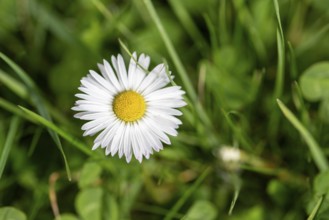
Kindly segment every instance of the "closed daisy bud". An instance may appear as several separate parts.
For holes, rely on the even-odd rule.
[[[84,132],[84,136],[97,134],[92,149],[105,148],[106,155],[114,155],[118,154],[120,158],[124,155],[129,163],[133,154],[140,163],[144,157],[148,159],[154,151],[159,151],[163,149],[163,143],[168,145],[171,144],[169,136],[177,136],[177,129],[182,122],[178,118],[182,113],[176,109],[186,105],[183,96],[186,93],[178,86],[167,86],[170,81],[164,64],[159,64],[152,70],[148,72],[150,57],[142,54],[138,58],[134,52],[127,71],[122,55],[112,56],[111,64],[105,60],[98,65],[101,75],[92,70],[87,76],[81,79],[80,93],[75,95],[80,99],[75,102],[73,110],[78,112],[74,117],[88,121],[81,127]]]

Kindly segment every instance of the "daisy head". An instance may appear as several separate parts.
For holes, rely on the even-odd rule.
[[[97,134],[92,149],[105,148],[105,154],[114,156],[117,152],[120,158],[124,155],[129,163],[133,154],[140,163],[144,157],[148,159],[154,151],[159,151],[163,149],[163,143],[170,145],[171,143],[168,135],[176,136],[178,126],[183,123],[176,117],[182,114],[177,108],[187,105],[183,99],[184,90],[183,92],[179,86],[167,86],[170,81],[165,65],[161,64],[157,65],[154,69],[149,72],[150,57],[142,53],[138,58],[135,52],[133,54],[127,70],[124,60],[120,54],[116,57],[112,55],[111,64],[104,59],[102,64],[98,64],[101,75],[92,70],[89,71],[89,74],[81,79],[80,93],[75,95],[80,99],[75,102],[73,110],[78,112],[74,117],[88,121],[81,127],[84,132],[84,136]]]

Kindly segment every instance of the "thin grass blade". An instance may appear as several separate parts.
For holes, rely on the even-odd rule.
[[[207,167],[194,183],[189,189],[187,189],[180,199],[179,199],[173,207],[167,214],[164,219],[165,220],[170,220],[176,215],[179,210],[193,193],[199,186],[209,174],[211,172],[211,168],[209,167]]]
[[[278,64],[276,80],[275,85],[274,96],[274,100],[280,97],[283,91],[284,76],[285,56],[285,41],[282,27],[281,22],[280,14],[279,5],[277,0],[273,0],[276,15],[277,21],[278,30],[277,31],[277,40],[278,60]]]
[[[20,117],[16,116],[14,116],[10,123],[9,131],[0,157],[0,179],[1,179],[6,163],[11,149],[17,137],[18,129],[19,129],[21,120]]]
[[[298,77],[298,73],[296,59],[295,53],[292,45],[290,42],[287,42],[289,54],[289,65],[290,63],[289,68],[291,77],[296,78]]]
[[[198,100],[197,94],[190,79],[184,66],[183,65],[181,60],[178,55],[177,51],[176,51],[172,42],[163,26],[161,21],[151,1],[149,0],[143,0],[146,7],[159,32],[162,39],[175,66],[185,88],[188,96],[193,104],[190,108],[195,108],[196,112],[202,121],[205,125],[207,130],[211,131],[210,134],[213,137],[210,139],[216,139],[214,144],[217,144],[218,141],[216,136],[213,131],[214,131],[213,127],[208,115],[201,104]]]
[[[31,121],[31,119],[26,116],[21,110],[17,108],[17,106],[13,104],[2,98],[0,98],[0,107],[6,110],[7,111],[26,119]]]
[[[0,69],[0,82],[7,87],[17,95],[22,98],[25,99],[29,98],[28,97],[28,92],[25,86],[20,82],[12,77],[8,74],[4,72],[4,71]]]
[[[51,121],[51,118],[49,113],[45,106],[44,102],[40,95],[39,94],[38,90],[33,81],[27,74],[24,70],[23,70],[8,57],[2,53],[0,51],[0,58],[4,60],[16,73],[26,86],[31,95],[31,98],[33,103],[37,109],[40,114],[41,115],[48,120]],[[59,149],[62,155],[65,164],[67,175],[69,180],[71,180],[71,174],[65,154],[61,143],[59,138],[57,134],[51,130],[47,130],[52,138]]]
[[[55,132],[70,143],[79,150],[85,154],[90,156],[92,153],[85,144],[84,144],[68,133],[57,126],[52,122],[41,116],[21,106],[18,107],[23,110],[23,112],[35,121],[40,124]]]
[[[276,79],[275,83],[274,96],[274,100],[281,97],[283,90],[284,79],[285,59],[285,41],[282,27],[281,22],[279,7],[278,1],[277,0],[273,0],[277,19],[278,26],[277,35],[277,43],[278,59],[278,63]]]
[[[127,38],[130,39],[133,37],[133,33],[127,28],[127,26],[114,17],[110,10],[100,1],[98,0],[92,0],[92,2],[99,11],[100,12],[104,15],[103,16],[111,22],[111,24],[115,24],[117,25],[113,25]]]
[[[42,127],[38,127],[34,133],[32,141],[28,151],[28,156],[31,156],[33,153],[41,136],[43,129]]]
[[[199,50],[201,54],[206,55],[205,52],[208,47],[205,40],[189,13],[186,9],[182,4],[181,1],[171,0],[169,0],[171,7],[180,21],[183,27],[185,28],[189,35],[192,39]]]
[[[197,100],[197,96],[192,84],[192,83],[188,76],[187,72],[184,67],[181,60],[178,55],[166,31],[163,26],[155,9],[151,1],[149,0],[144,0],[145,5],[160,34],[161,37],[164,42],[171,57],[177,69],[179,75],[182,80],[182,84],[183,83],[188,95],[189,95],[192,100]]]
[[[231,128],[234,135],[237,140],[238,140],[242,147],[243,148],[251,152],[253,144],[252,143],[249,139],[248,137],[243,131],[239,125],[236,125],[230,117],[230,115],[239,115],[234,112],[225,112],[225,110],[222,110],[222,112],[230,128]]]
[[[232,1],[238,13],[238,16],[242,25],[243,25],[249,36],[249,38],[253,45],[260,59],[265,60],[267,56],[265,46],[263,40],[260,36],[259,31],[255,25],[255,23],[251,14],[247,6],[246,5],[246,1],[242,0],[234,0],[236,1]]]
[[[232,215],[233,211],[234,208],[240,192],[240,190],[236,190],[235,189],[234,194],[232,201],[230,205],[230,209],[229,210],[228,215]]]
[[[309,148],[312,157],[316,165],[321,172],[322,172],[328,169],[328,163],[326,159],[325,155],[322,151],[322,150],[318,144],[310,133],[302,124],[292,112],[278,99],[277,102],[279,106],[279,107],[284,115],[290,122],[300,133],[302,137],[303,137]]]
[[[311,220],[315,219],[316,215],[318,212],[321,206],[325,196],[321,196],[318,200],[314,208],[313,208],[311,213],[307,219],[307,220]]]
[[[279,113],[278,113],[276,108],[274,108],[276,99],[280,98],[283,94],[285,70],[285,41],[282,27],[281,22],[279,7],[278,1],[277,0],[273,0],[276,15],[277,21],[277,31],[276,35],[277,41],[277,49],[278,55],[277,59],[278,59],[276,76],[273,95],[273,109],[270,117],[270,121],[269,126],[268,128],[270,137],[274,140],[275,140],[277,135],[279,126],[280,118]]]

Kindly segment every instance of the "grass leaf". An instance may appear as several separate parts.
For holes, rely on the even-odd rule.
[[[188,188],[180,198],[175,204],[172,209],[168,212],[164,219],[165,220],[169,220],[173,218],[188,199],[192,194],[192,193],[196,191],[196,190],[199,186],[209,174],[211,172],[211,168],[209,167],[208,166],[193,184],[192,186]]]
[[[285,116],[290,122],[300,133],[306,142],[309,149],[312,157],[315,163],[320,171],[324,171],[328,169],[328,163],[325,156],[320,147],[313,137],[310,133],[302,124],[290,110],[278,99],[277,102],[282,112]]]
[[[38,90],[31,78],[16,64],[8,57],[2,53],[0,51],[0,58],[2,58],[16,73],[22,81],[23,81],[31,95],[31,97],[32,101],[40,114],[45,118],[51,122],[51,118],[49,113],[45,106],[44,102],[40,95],[39,96]],[[69,166],[62,145],[58,136],[54,131],[48,130],[49,133],[52,138],[59,149],[62,155],[65,164],[67,175],[69,180],[71,180],[71,174]]]
[[[275,100],[281,97],[283,93],[285,69],[285,43],[283,31],[281,23],[280,13],[279,9],[279,5],[277,0],[273,0],[277,19],[277,34],[276,32],[277,44],[278,60],[275,84],[273,95],[273,107],[275,104]],[[280,118],[276,108],[273,108],[273,110],[270,118],[269,129],[269,133],[272,138],[276,137],[278,131]]]
[[[23,111],[26,114],[37,122],[50,129],[54,132],[55,132],[70,143],[82,152],[86,154],[87,155],[92,155],[92,153],[85,144],[82,143],[74,137],[69,134],[63,130],[61,129],[52,122],[31,111],[21,106],[19,106]]]
[[[149,0],[144,0],[144,3],[150,15],[156,26],[172,60],[176,67],[178,73],[186,90],[187,94],[190,98],[192,103],[195,104],[190,108],[195,108],[197,113],[202,121],[203,121],[207,129],[211,131],[213,137],[210,139],[217,139],[213,131],[212,124],[206,112],[203,107],[198,100],[196,92],[184,66],[183,65],[174,46],[162,24],[158,15],[151,1]],[[217,140],[213,141],[217,142]]]
[[[168,35],[161,22],[157,13],[154,8],[153,3],[149,0],[144,0],[144,2],[148,11],[158,30],[162,39],[165,44],[174,64],[175,64],[178,73],[182,81],[187,92],[187,93],[193,101],[197,100],[197,96],[194,88],[185,68],[182,63],[181,59],[180,59],[176,50],[175,49],[173,44]]]
[[[17,106],[11,103],[4,99],[0,98],[0,107],[8,111],[9,112],[13,113],[15,115],[21,116],[21,117],[31,121],[31,119],[26,116],[21,110],[17,108]]]
[[[195,23],[186,9],[182,4],[181,1],[171,0],[169,0],[171,7],[182,24],[182,25],[186,30],[188,34],[192,39],[199,50],[201,54],[205,55],[206,51],[207,53],[208,46],[205,41],[205,40],[202,35]]]
[[[285,41],[282,27],[281,22],[279,7],[278,1],[277,0],[273,0],[274,3],[277,20],[278,25],[277,36],[277,41],[278,59],[278,63],[276,79],[275,83],[274,96],[274,100],[281,97],[283,90],[284,79],[285,59]]]
[[[9,130],[3,149],[1,153],[0,160],[0,180],[4,170],[8,157],[10,151],[14,143],[17,136],[18,131],[21,120],[18,116],[14,116],[11,121],[10,123]]]
[[[25,86],[20,82],[12,77],[11,76],[0,69],[0,82],[1,82],[17,95],[22,98],[24,99],[28,98],[28,92]]]
[[[318,212],[320,208],[325,196],[323,196],[319,197],[319,198],[314,208],[313,208],[311,213],[307,219],[307,220],[311,220],[315,219],[316,215]]]

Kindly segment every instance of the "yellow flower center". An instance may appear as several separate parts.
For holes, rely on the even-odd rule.
[[[133,91],[125,91],[121,93],[120,93],[116,96],[115,97],[113,103],[113,110],[117,117],[122,120],[126,122],[132,122],[136,121],[141,118],[144,114],[146,109],[146,104],[144,98],[139,94]]]

